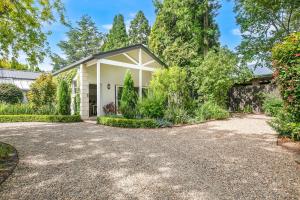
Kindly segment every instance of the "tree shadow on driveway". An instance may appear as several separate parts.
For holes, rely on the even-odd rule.
[[[236,118],[237,121],[217,121],[191,126],[161,129],[125,129],[100,126],[86,123],[66,124],[30,124],[19,126],[13,124],[4,128],[0,128],[0,140],[10,143],[16,147],[19,152],[20,162],[12,176],[1,186],[0,195],[2,199],[255,199],[299,199],[300,174],[295,172],[296,165],[292,160],[292,154],[277,147],[274,133],[255,134],[248,130],[240,130],[240,124],[244,123],[255,131],[260,128],[255,125],[249,125],[249,120]],[[265,126],[253,119],[255,123],[259,126]],[[269,130],[265,127],[261,127],[262,132]],[[232,128],[228,128],[228,123]]]

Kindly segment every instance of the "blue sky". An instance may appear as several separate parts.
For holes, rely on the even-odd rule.
[[[142,10],[150,22],[151,26],[155,21],[155,16],[154,7],[151,0],[81,0],[63,0],[66,8],[66,13],[67,17],[72,24],[75,24],[80,18],[84,14],[90,15],[97,25],[100,31],[107,32],[111,26],[114,16],[119,13],[124,14],[125,22],[128,25],[130,21],[138,10]],[[233,11],[233,1],[222,0],[222,7],[219,11],[219,14],[216,19],[221,32],[220,41],[222,45],[226,45],[233,50],[239,45],[241,38],[239,28],[235,22],[235,15]],[[52,35],[49,36],[48,41],[52,51],[59,54],[63,54],[57,46],[58,42],[66,39],[66,34],[67,28],[57,23],[55,23],[45,28],[52,31]],[[43,70],[51,70],[50,59],[46,58],[44,62],[40,65]]]

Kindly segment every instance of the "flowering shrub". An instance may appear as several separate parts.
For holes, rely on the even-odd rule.
[[[300,139],[300,133],[299,129],[300,119],[300,32],[297,33],[294,33],[287,37],[283,42],[276,45],[274,47],[272,50],[273,66],[275,70],[274,77],[279,87],[284,104],[282,114],[277,116],[273,123],[273,127],[280,132],[278,133],[288,135],[293,139],[298,140]]]
[[[282,98],[284,102],[285,108],[287,112],[291,113],[296,121],[300,121],[300,32],[289,35],[282,43],[275,45],[272,51],[273,65],[275,70],[274,77],[279,86]]]

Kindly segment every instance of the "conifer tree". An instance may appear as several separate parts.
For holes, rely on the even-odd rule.
[[[77,27],[71,27],[67,33],[67,40],[59,42],[58,45],[63,52],[66,56],[66,60],[56,54],[51,55],[52,60],[52,64],[54,67],[54,71],[59,69],[63,67],[68,64],[70,64],[90,55],[100,52],[103,41],[103,34],[99,32],[97,27],[95,23],[90,16],[84,14],[77,23]]]
[[[125,75],[124,82],[124,86],[122,92],[120,104],[120,109],[122,113],[125,118],[134,118],[136,114],[136,110],[138,98],[137,94],[134,88],[134,82],[131,75],[130,71],[127,71]]]
[[[207,53],[209,49],[219,46],[218,38],[219,36],[219,30],[214,18],[216,16],[216,12],[219,7],[218,1],[214,0],[205,0],[201,1],[197,0],[164,0],[162,3],[157,0],[155,2],[157,17],[149,38],[149,45],[152,50],[169,65],[175,65],[183,67],[190,65],[193,60],[201,58]]]
[[[139,11],[131,22],[129,30],[129,44],[132,45],[137,44],[141,44],[148,45],[148,39],[151,29],[149,22],[142,11]]]
[[[126,28],[123,15],[119,14],[114,17],[113,25],[107,36],[106,41],[103,46],[103,50],[106,51],[112,50],[120,48],[127,46],[128,42],[128,36],[126,30]]]

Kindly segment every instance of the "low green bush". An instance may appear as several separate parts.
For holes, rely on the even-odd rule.
[[[183,108],[178,106],[170,106],[165,110],[164,115],[164,119],[171,122],[175,124],[184,124],[188,122],[189,118],[187,111]]]
[[[10,155],[13,151],[14,150],[12,146],[2,143],[0,143],[0,159],[4,159],[9,156],[9,153]]]
[[[212,119],[225,119],[229,118],[230,115],[228,111],[222,108],[215,103],[208,101],[209,102],[205,102],[200,108],[196,110],[196,119],[200,121],[204,121]]]
[[[264,98],[262,107],[265,113],[266,114],[270,116],[275,116],[282,110],[283,106],[283,101],[282,99],[270,94],[269,95],[265,95],[265,98]]]
[[[1,84],[0,85],[0,102],[8,103],[13,104],[19,103],[23,101],[23,94],[22,90],[13,84],[9,84],[3,83]]]
[[[165,102],[165,98],[162,96],[154,95],[150,95],[146,98],[143,98],[138,104],[138,106],[139,114],[143,117],[158,119],[159,118],[163,118],[164,114],[165,106],[166,108]]]
[[[102,116],[97,118],[97,123],[103,125],[116,127],[129,128],[157,128],[158,126],[156,120],[152,119],[131,119],[116,117],[115,117]]]
[[[54,106],[41,106],[37,108],[35,108],[30,104],[9,104],[1,103],[0,106],[0,115],[54,115],[56,112]]]
[[[58,122],[67,123],[74,122],[78,122],[82,121],[80,116],[76,115],[35,115],[0,115],[0,123],[13,122]]]
[[[300,122],[298,121],[294,121],[294,120],[291,114],[289,114],[283,110],[280,110],[278,114],[276,116],[270,123],[270,124],[280,135],[289,137],[294,140],[300,140]]]

